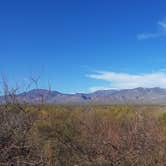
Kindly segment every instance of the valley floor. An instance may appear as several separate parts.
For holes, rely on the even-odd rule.
[[[102,105],[70,106],[62,105],[22,105],[14,103],[0,106],[0,165],[13,166],[29,166],[33,165],[38,166],[72,166],[76,165],[81,166],[159,166],[164,166],[166,162],[166,106],[138,106],[116,105],[112,106]]]

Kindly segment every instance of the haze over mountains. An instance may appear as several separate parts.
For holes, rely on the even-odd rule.
[[[71,94],[67,94],[61,93],[57,91],[51,91],[43,89],[34,89],[30,91],[22,93],[17,95],[17,99],[20,101],[24,101],[30,103],[36,103],[43,102],[53,104],[86,104],[90,103],[95,104],[154,104],[165,105],[166,103],[166,89],[158,88],[159,87],[151,88],[143,88],[139,87],[139,88],[132,89],[112,90],[101,90],[91,93],[87,94],[81,93]],[[3,96],[0,98],[1,102],[5,101]]]

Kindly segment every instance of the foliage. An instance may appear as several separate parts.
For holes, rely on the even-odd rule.
[[[31,166],[29,165],[54,166],[72,166],[76,165],[81,166],[114,166],[118,165],[123,166],[138,166],[142,165],[147,166],[163,166],[166,162],[165,154],[166,152],[166,118],[165,107],[149,106],[134,106],[118,105],[110,106],[88,105],[84,106],[42,105],[24,105],[16,103],[11,103],[9,104],[0,106],[0,165],[21,165]]]

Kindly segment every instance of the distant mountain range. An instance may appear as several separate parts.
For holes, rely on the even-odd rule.
[[[91,93],[87,94],[81,93],[71,94],[67,94],[61,93],[57,91],[50,91],[43,89],[34,89],[30,91],[22,93],[17,95],[17,100],[24,102],[23,101],[30,103],[38,103],[43,102],[53,104],[90,104],[88,103],[97,104],[153,104],[166,105],[166,89],[158,88],[159,87],[153,88],[143,88],[139,87],[139,88],[132,89],[112,90],[101,90]],[[4,101],[4,97],[2,96],[1,95],[0,100],[2,102]]]

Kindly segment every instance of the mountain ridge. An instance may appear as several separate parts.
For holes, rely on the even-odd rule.
[[[58,91],[42,89],[33,89],[27,92],[24,92],[16,95],[16,97],[18,101],[22,101],[30,103],[38,103],[42,101],[43,102],[50,104],[86,104],[90,103],[101,104],[149,104],[157,104],[166,105],[166,89],[158,87],[151,88],[147,88],[139,87],[138,88],[130,89],[118,89],[100,90],[90,93],[80,93],[70,94],[58,92]],[[4,100],[4,97],[0,97],[0,101]]]

